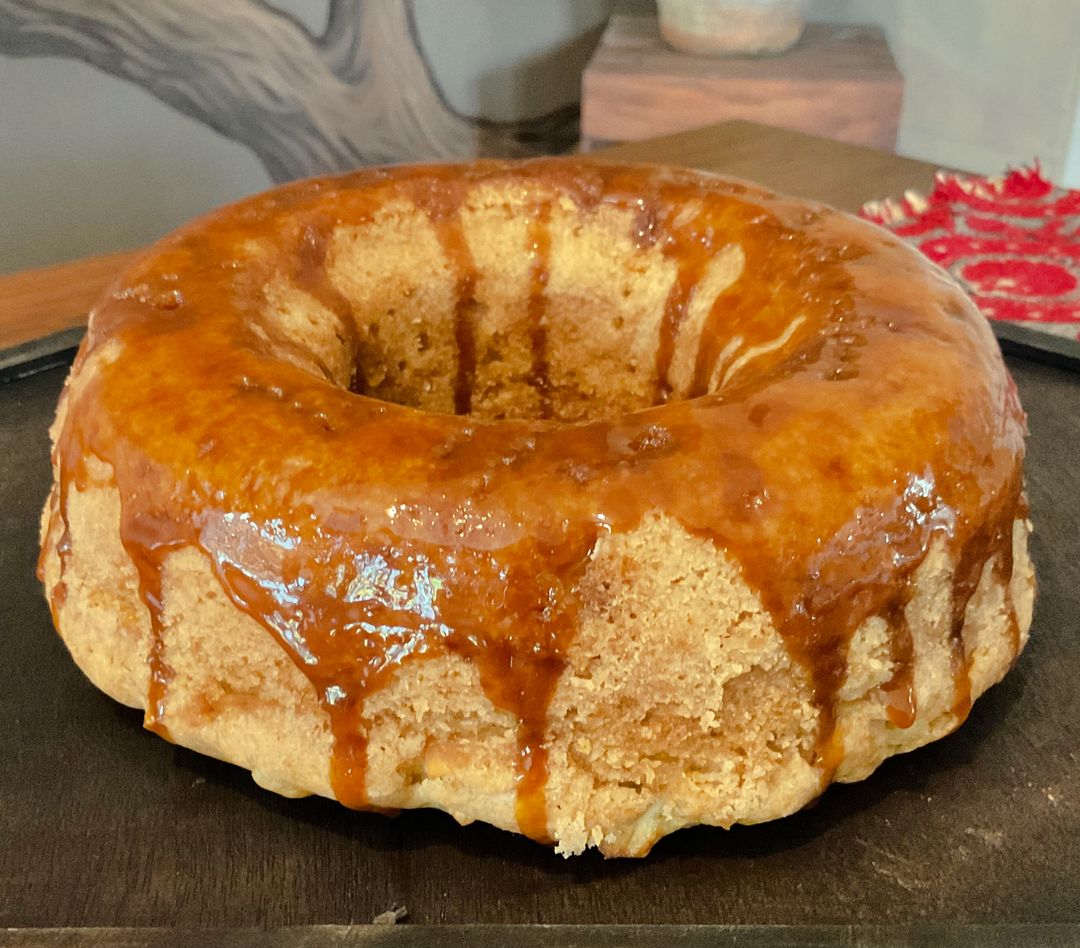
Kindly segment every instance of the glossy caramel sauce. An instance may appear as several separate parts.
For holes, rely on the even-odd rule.
[[[333,731],[332,787],[346,806],[367,806],[365,701],[406,663],[449,652],[474,664],[487,697],[518,720],[518,822],[524,834],[546,840],[547,711],[580,619],[580,581],[599,537],[633,530],[652,512],[666,515],[732,556],[811,682],[819,715],[814,756],[825,786],[841,758],[836,709],[851,637],[864,619],[881,615],[888,625],[894,669],[880,699],[893,726],[908,727],[916,720],[912,636],[905,617],[914,573],[937,537],[956,561],[951,620],[958,721],[970,708],[969,663],[961,635],[965,610],[987,562],[1003,582],[1011,575],[1011,530],[1021,506],[1024,415],[986,323],[950,280],[882,231],[831,210],[777,197],[748,185],[690,172],[564,160],[371,170],[279,188],[205,217],[158,244],[97,307],[77,363],[55,456],[59,482],[51,501],[62,579],[50,592],[55,617],[62,603],[70,487],[90,487],[87,457],[108,463],[122,502],[122,536],[153,624],[146,725],[167,736],[170,669],[161,631],[169,592],[162,589],[163,562],[174,550],[193,545],[205,554],[228,597],[274,636],[317,691]],[[365,398],[362,379],[334,384],[326,367],[283,359],[291,344],[266,325],[260,288],[281,271],[330,309],[357,366],[364,346],[352,306],[326,275],[326,246],[333,227],[367,222],[380,206],[405,199],[421,209],[434,226],[455,280],[453,417]],[[677,268],[658,325],[653,406],[618,417],[559,422],[546,320],[553,202],[562,200],[588,216],[603,204],[627,209],[631,251],[659,247]],[[530,345],[538,418],[489,421],[471,417],[476,369],[476,267],[462,228],[460,208],[478,183],[526,191]],[[712,256],[735,243],[746,257],[744,274],[712,302],[696,345],[691,382],[681,388],[671,377],[673,355],[695,288]],[[725,354],[735,339],[756,357],[739,366]],[[257,257],[243,251],[253,240],[272,252]]]
[[[885,606],[882,613],[889,631],[890,657],[893,664],[893,673],[882,688],[886,698],[886,711],[889,721],[898,728],[907,728],[913,725],[917,716],[917,704],[914,677],[914,644],[913,637],[906,615],[906,610],[914,593],[914,584],[908,581]]]
[[[528,232],[528,247],[530,255],[529,282],[529,294],[527,302],[527,313],[530,330],[530,345],[532,357],[530,380],[538,394],[540,418],[546,419],[551,417],[552,412],[547,330],[545,323],[546,301],[546,290],[550,272],[551,236],[550,224],[551,204],[548,202],[541,204],[530,221]]]

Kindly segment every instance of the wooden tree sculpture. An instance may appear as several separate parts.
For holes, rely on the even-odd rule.
[[[421,159],[461,158],[479,154],[518,156],[570,147],[576,137],[576,106],[540,118],[512,123],[497,123],[458,115],[442,98],[420,46],[409,0],[330,0],[326,29],[317,37],[292,17],[259,0],[232,0],[226,3],[185,0],[0,0],[0,53],[16,56],[51,55],[80,59],[112,75],[132,81],[160,99],[251,149],[277,181],[348,169],[359,165]]]

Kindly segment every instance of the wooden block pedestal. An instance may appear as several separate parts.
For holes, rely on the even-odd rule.
[[[890,149],[895,148],[904,82],[879,27],[810,23],[797,45],[782,55],[761,57],[703,57],[677,52],[661,40],[657,20],[651,17],[614,16],[583,76],[582,115],[582,148],[587,151],[605,144],[655,137],[733,119],[743,119],[851,143]]]

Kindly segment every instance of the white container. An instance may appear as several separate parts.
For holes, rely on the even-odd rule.
[[[658,0],[660,30],[665,41],[678,50],[699,55],[763,55],[781,53],[797,43],[805,25],[806,0]]]

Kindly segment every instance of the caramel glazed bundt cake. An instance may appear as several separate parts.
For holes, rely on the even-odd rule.
[[[758,823],[798,811],[833,781],[862,780],[885,759],[952,732],[981,693],[1003,676],[1028,638],[1034,586],[1021,472],[1026,419],[987,323],[948,275],[881,230],[824,206],[783,198],[749,184],[680,169],[554,160],[368,170],[281,187],[206,216],[159,242],[129,269],[95,309],[53,425],[55,483],[43,518],[41,571],[57,628],[84,674],[114,699],[145,711],[145,726],[171,741],[249,769],[259,785],[290,797],[318,793],[355,808],[440,807],[461,822],[484,821],[572,852],[642,856],[663,835],[692,824]]]

